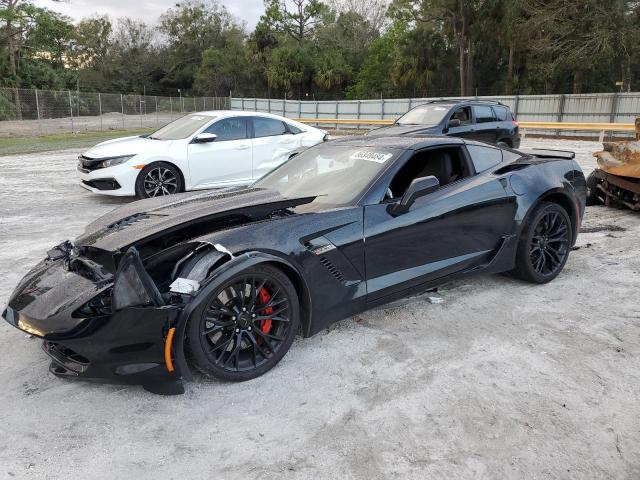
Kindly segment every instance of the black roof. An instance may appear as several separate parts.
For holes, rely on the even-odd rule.
[[[335,144],[358,147],[383,148],[392,148],[410,150],[415,150],[431,146],[440,145],[460,145],[465,143],[461,138],[439,135],[424,135],[380,136],[373,134],[354,136],[331,140],[331,144]]]
[[[484,99],[447,99],[443,98],[443,99],[430,100],[425,103],[417,105],[415,108],[425,105],[435,104],[439,104],[451,106],[456,105],[468,103],[469,104],[480,104],[497,105],[504,106],[508,108],[510,107],[499,101]]]

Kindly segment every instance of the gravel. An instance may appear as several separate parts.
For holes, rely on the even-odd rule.
[[[2,322],[0,326],[0,405],[0,478],[59,479],[157,479],[310,478],[489,479],[556,478],[631,479],[640,477],[640,247],[639,215],[628,211],[589,206],[582,234],[563,274],[551,284],[534,287],[504,276],[485,276],[448,283],[434,292],[410,298],[342,321],[310,339],[298,339],[281,364],[262,378],[239,384],[228,384],[197,377],[182,397],[159,397],[138,388],[65,381],[47,373],[48,360],[37,341]],[[4,302],[19,279],[53,244],[78,235],[88,221],[127,201],[94,196],[75,185],[75,150],[42,154],[0,158],[3,191],[0,212],[0,303]],[[594,142],[526,140],[523,145],[575,150],[586,173],[596,165],[590,154],[602,147]]]

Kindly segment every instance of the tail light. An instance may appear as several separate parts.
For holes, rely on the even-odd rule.
[[[513,122],[514,127],[517,127],[515,128],[519,127],[519,122],[514,119]]]

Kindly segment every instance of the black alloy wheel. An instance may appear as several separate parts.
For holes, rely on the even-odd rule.
[[[545,283],[554,279],[562,270],[568,258],[572,239],[572,226],[571,221],[565,209],[554,203],[542,202],[531,215],[524,228],[521,236],[517,254],[515,274],[522,279],[536,283]]]
[[[171,195],[182,191],[182,181],[179,173],[174,166],[163,162],[149,164],[141,171],[136,182],[136,193],[139,198],[148,198],[160,196]]]
[[[276,268],[269,266],[258,266],[237,275],[216,289],[203,304],[204,308],[198,309],[191,318],[187,334],[187,350],[192,363],[204,374],[225,380],[242,381],[257,377],[274,367],[288,351],[299,328],[299,307],[296,291],[289,278]]]

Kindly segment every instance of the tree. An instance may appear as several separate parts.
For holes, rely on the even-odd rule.
[[[262,19],[263,22],[269,25],[278,32],[286,34],[294,40],[300,43],[312,36],[315,27],[321,20],[322,14],[326,12],[326,6],[318,0],[265,0],[265,13]]]
[[[166,70],[162,83],[167,86],[187,88],[191,88],[194,82],[196,73],[202,61],[204,51],[213,48],[224,48],[226,40],[229,35],[244,35],[243,29],[237,23],[235,19],[227,10],[216,1],[212,0],[190,0],[179,4],[161,16],[161,31],[167,38],[166,55]]]
[[[340,13],[352,12],[360,16],[368,21],[372,29],[378,32],[382,31],[388,23],[388,18],[387,13],[389,5],[389,0],[327,0],[327,4],[333,10]]]
[[[201,64],[196,73],[195,78],[194,89],[203,94],[212,93],[216,96],[225,96],[231,91],[241,95],[244,89],[251,85],[251,80],[259,74],[248,58],[248,53],[244,43],[245,38],[242,32],[236,31],[227,35],[223,46],[218,48],[211,48],[204,51]]]

